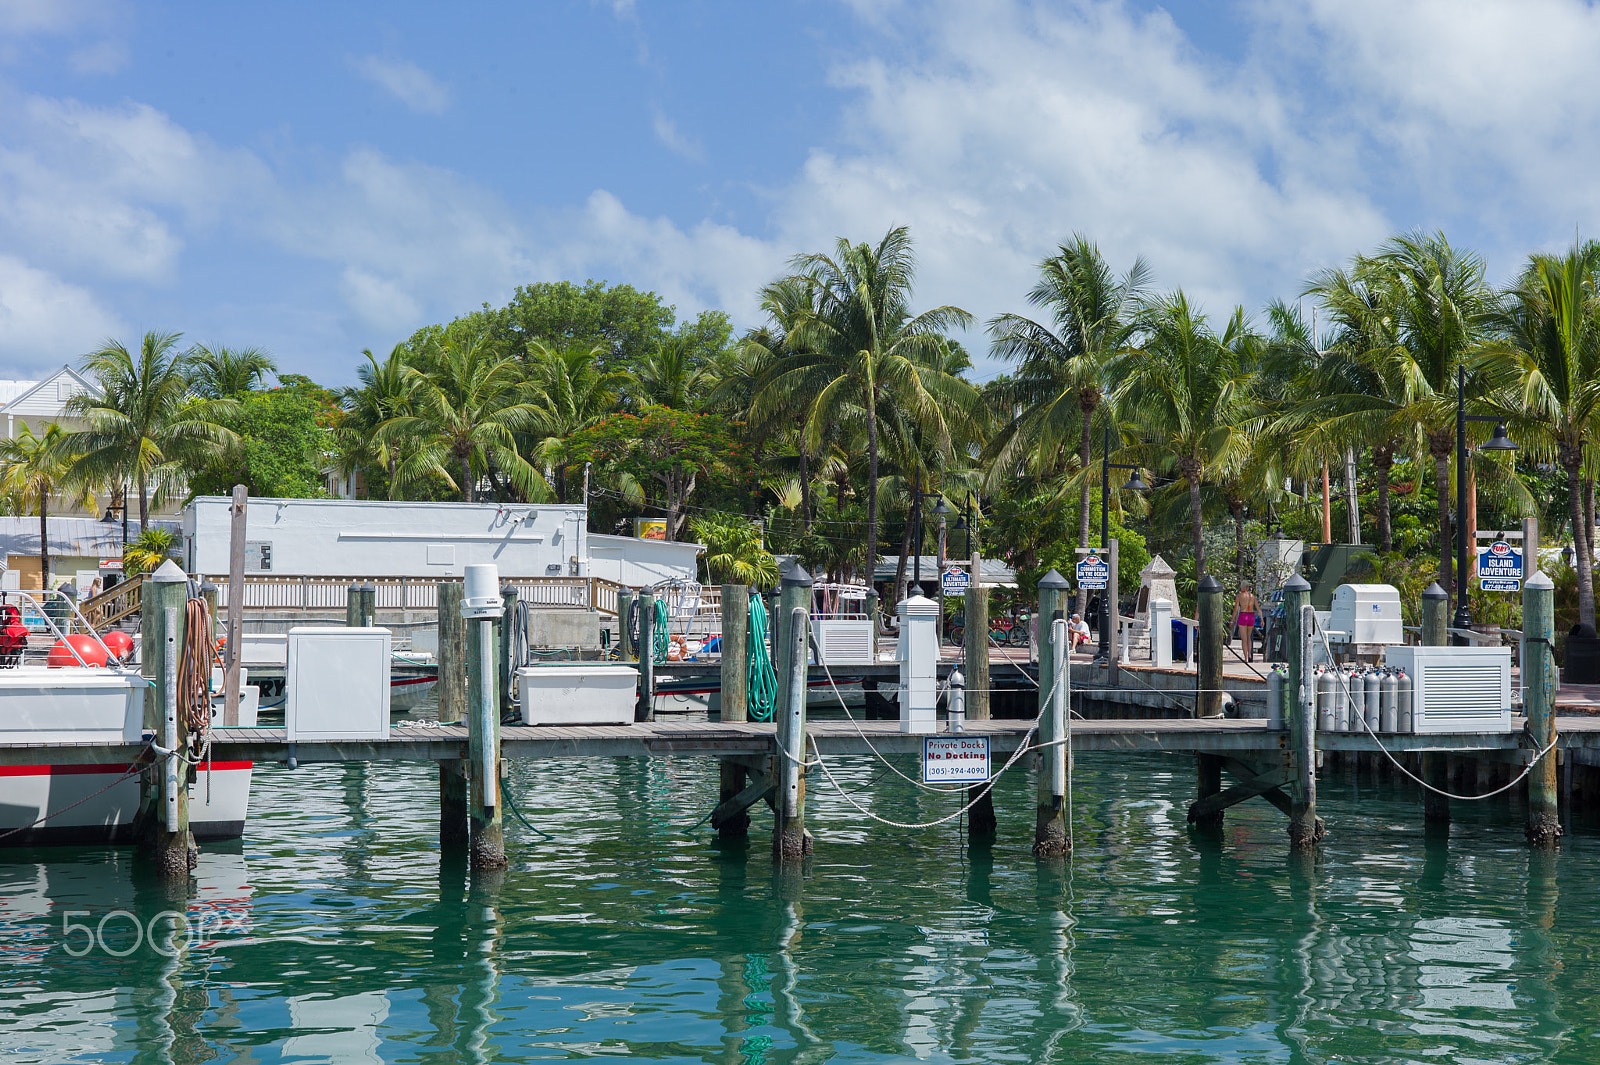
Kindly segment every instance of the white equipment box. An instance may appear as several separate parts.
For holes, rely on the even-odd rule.
[[[1511,647],[1443,647],[1391,646],[1384,651],[1387,666],[1403,668],[1411,681],[1413,733],[1423,734],[1511,732]]]
[[[813,618],[811,623],[822,658],[821,664],[829,666],[850,665],[870,665],[874,663],[872,622],[868,619],[832,618]]]
[[[1385,584],[1344,584],[1335,588],[1328,625],[1330,643],[1353,645],[1395,645],[1404,643],[1403,622],[1398,588]]]
[[[529,725],[588,725],[631,724],[634,720],[639,674],[634,667],[601,663],[527,665],[515,671],[523,722]]]
[[[318,627],[293,627],[288,634],[287,648],[285,717],[288,741],[383,739],[389,733],[391,634],[386,628]]]

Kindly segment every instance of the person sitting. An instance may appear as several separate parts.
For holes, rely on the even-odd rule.
[[[1091,638],[1090,629],[1081,614],[1075,612],[1069,621],[1068,628],[1071,652],[1076,652],[1082,645],[1090,642]]]

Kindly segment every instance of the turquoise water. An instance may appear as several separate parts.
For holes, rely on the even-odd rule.
[[[1590,1062],[1600,1059],[1600,850],[1593,835],[1571,831],[1559,855],[1531,854],[1521,843],[1521,805],[1504,802],[1462,812],[1447,843],[1423,838],[1415,795],[1350,779],[1324,781],[1323,812],[1333,832],[1315,864],[1288,857],[1282,817],[1265,805],[1235,808],[1220,840],[1192,838],[1183,822],[1195,779],[1191,761],[1143,755],[1081,757],[1074,780],[1075,859],[1043,867],[1029,857],[1032,781],[1018,773],[998,790],[1002,840],[991,849],[967,847],[962,824],[915,832],[868,823],[822,782],[809,797],[816,856],[802,871],[778,871],[768,858],[764,807],[748,849],[718,850],[708,830],[686,831],[715,802],[715,769],[705,759],[581,760],[515,765],[510,782],[524,812],[556,840],[508,824],[511,871],[489,882],[439,864],[434,767],[395,764],[260,768],[247,839],[204,849],[192,898],[172,899],[136,874],[130,851],[29,851],[0,856],[0,1060],[10,1062],[509,1062],[628,1057],[687,1062]],[[929,820],[956,807],[854,758],[839,775],[870,809],[894,820]],[[191,938],[163,910],[183,911]],[[157,934],[134,943],[134,920]]]

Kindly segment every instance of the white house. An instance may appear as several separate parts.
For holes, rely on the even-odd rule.
[[[0,419],[7,439],[14,439],[25,424],[39,436],[52,421],[58,423],[67,431],[83,428],[81,421],[65,415],[65,403],[74,396],[95,391],[95,385],[68,365],[61,368],[40,381],[0,381]]]
[[[674,578],[694,579],[700,546],[589,534],[584,506],[441,502],[399,502],[366,500],[250,498],[247,510],[245,571],[251,574],[326,577],[460,577],[466,564],[494,563],[505,577],[596,576],[637,586]],[[228,573],[231,534],[230,499],[200,496],[185,508],[182,518],[185,569],[217,578]]]

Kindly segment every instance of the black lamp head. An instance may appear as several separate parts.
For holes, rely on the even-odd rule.
[[[953,509],[947,505],[945,498],[942,495],[932,513],[937,516],[945,516],[954,513]]]
[[[1133,472],[1132,476],[1126,484],[1125,487],[1130,490],[1137,492],[1145,492],[1150,490],[1150,486],[1145,483],[1141,478],[1140,471],[1136,468]]]
[[[1508,439],[1505,424],[1501,422],[1496,424],[1492,438],[1481,446],[1483,450],[1504,451],[1513,451],[1518,450],[1518,445]]]

